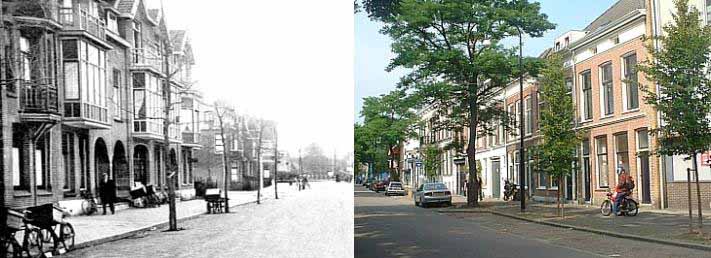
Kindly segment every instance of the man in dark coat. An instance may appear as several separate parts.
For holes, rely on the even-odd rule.
[[[114,203],[116,196],[116,186],[114,180],[110,179],[107,173],[104,173],[99,185],[100,189],[100,196],[102,203],[103,215],[106,215],[106,205],[109,204],[111,212],[113,215],[115,212],[114,207]]]

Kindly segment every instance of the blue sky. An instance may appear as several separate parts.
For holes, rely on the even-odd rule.
[[[389,61],[394,55],[390,50],[391,39],[379,32],[381,24],[371,21],[364,13],[360,12],[354,16],[355,36],[355,62],[354,66],[355,84],[355,120],[360,122],[360,111],[363,103],[362,97],[375,96],[386,93],[394,88],[400,77],[407,72],[403,70],[397,70],[389,73],[384,70]],[[553,44],[553,40],[558,36],[570,30],[577,29],[582,29],[611,6],[616,0],[593,0],[589,1],[567,0],[540,0],[542,12],[548,15],[550,21],[558,25],[556,29],[548,32],[542,38],[524,39],[524,56],[536,56]]]

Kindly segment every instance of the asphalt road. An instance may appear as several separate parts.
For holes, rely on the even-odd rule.
[[[424,208],[416,207],[411,199],[406,197],[386,197],[382,193],[378,194],[357,186],[354,191],[355,197],[355,257],[373,258],[384,257],[610,257],[711,257],[708,252],[604,236],[571,230],[551,227],[483,213],[470,214],[442,214],[437,212],[438,208]]]
[[[261,205],[251,204],[231,209],[231,214],[207,214],[178,224],[186,230],[175,232],[164,232],[162,228],[140,234],[133,237],[88,248],[73,251],[64,255],[68,257],[353,257],[353,233],[352,220],[353,212],[352,185],[347,183],[323,182],[311,182],[311,189],[280,193],[280,200],[264,200]]]

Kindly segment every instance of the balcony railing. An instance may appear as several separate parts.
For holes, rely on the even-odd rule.
[[[52,85],[46,84],[31,85],[25,84],[20,92],[21,106],[24,113],[58,113],[58,97],[57,88]]]
[[[77,11],[71,8],[61,8],[60,11],[60,20],[63,25],[67,27],[66,30],[82,30],[86,31],[90,34],[102,40],[105,40],[106,26],[104,21],[97,17],[92,16],[88,14],[85,10],[81,10]]]
[[[64,110],[65,108],[65,117],[70,118],[80,118],[85,120],[89,120],[95,122],[106,124],[108,123],[108,110],[107,108],[87,103],[65,101]]]
[[[163,72],[163,61],[161,57],[157,51],[151,49],[143,48],[132,49],[132,62],[134,66],[144,66],[151,67],[159,71],[159,72]]]
[[[200,144],[199,141],[199,136],[197,133],[189,132],[183,132],[182,135],[182,140],[184,144]]]

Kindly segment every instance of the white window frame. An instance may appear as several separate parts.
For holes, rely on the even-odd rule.
[[[603,79],[603,73],[604,67],[610,65],[610,69],[611,73],[613,72],[614,68],[611,62],[607,61],[609,62],[605,62],[598,66],[599,91],[600,115],[601,118],[605,118],[614,116],[614,81],[613,74],[609,74],[611,75],[611,81],[610,81],[612,89],[611,91],[613,95],[612,98],[611,113],[607,115],[605,111],[606,105],[606,101],[608,97],[605,91],[605,87]]]
[[[585,87],[585,75],[589,76],[590,82],[590,86],[589,90],[592,97],[592,91],[591,70],[585,70],[579,74],[580,83],[581,91],[580,97],[581,99],[580,104],[581,102],[580,109],[581,109],[580,116],[581,114],[580,121],[585,122],[592,121],[593,117],[593,107],[589,110],[586,109],[587,103]],[[591,97],[590,101],[593,101]]]
[[[532,98],[530,95],[524,99],[524,109],[525,135],[527,136],[532,135],[533,129],[533,125],[532,114],[533,116],[532,108],[533,104],[532,102]]]
[[[626,67],[627,69],[625,59],[630,56],[635,55],[636,64],[638,62],[636,54],[636,51],[632,51],[625,54],[620,57],[620,61],[621,65],[620,74],[622,79],[621,82],[622,100],[624,112],[628,112],[635,111],[639,110],[640,102],[639,97],[639,81],[638,84],[637,94],[638,98],[637,107],[635,108],[630,108],[628,100],[628,85],[625,81],[627,78],[625,73]]]

